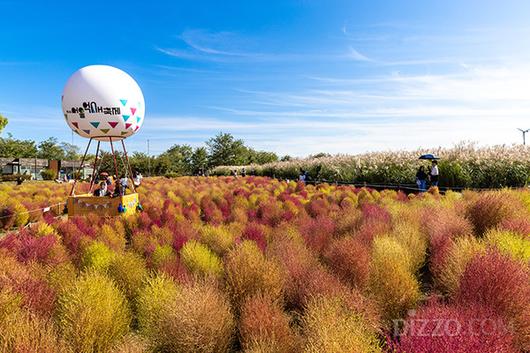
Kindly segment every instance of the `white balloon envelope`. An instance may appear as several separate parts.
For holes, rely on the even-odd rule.
[[[141,89],[133,78],[123,71],[112,66],[100,65],[92,65],[81,68],[68,79],[63,92],[62,101],[62,110],[69,127],[79,135],[86,138],[91,138],[102,141],[120,140],[131,136],[139,130],[143,123],[145,112],[144,98]]]

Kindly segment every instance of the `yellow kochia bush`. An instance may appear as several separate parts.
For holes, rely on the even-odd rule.
[[[246,240],[227,254],[225,267],[226,273],[226,280],[227,290],[234,304],[239,307],[248,297],[259,294],[267,294],[274,300],[281,300],[283,292],[284,277],[278,264],[266,258],[254,242]]]
[[[120,289],[126,296],[129,300],[133,301],[142,285],[148,274],[145,261],[142,257],[133,252],[124,252],[124,253],[117,255],[109,266],[109,275],[115,282]]]
[[[115,257],[115,253],[106,245],[99,241],[93,241],[85,248],[82,254],[81,259],[80,268],[84,270],[95,270],[105,272],[108,268]]]
[[[163,264],[174,260],[176,256],[172,246],[166,244],[164,245],[157,245],[151,257],[153,266],[155,268],[160,268]]]
[[[203,276],[221,277],[223,273],[223,267],[220,259],[205,245],[193,240],[186,242],[180,251],[181,260],[191,273]]]
[[[437,279],[439,288],[450,295],[454,295],[458,288],[461,277],[467,265],[475,255],[485,252],[485,245],[472,236],[464,236],[456,239],[454,243],[452,244],[442,267],[441,273]]]
[[[50,225],[46,223],[42,222],[38,222],[32,229],[34,230],[34,233],[36,237],[42,237],[52,235],[57,236],[57,234],[54,228]]]
[[[357,352],[369,353],[382,352],[381,345],[378,340],[377,335],[362,315],[354,310],[343,298],[335,296],[329,297],[323,297],[319,296],[312,299],[308,304],[305,310],[302,322],[303,331],[306,338],[304,353],[319,353],[323,352],[330,353]]]
[[[199,232],[201,236],[201,240],[211,249],[220,256],[222,256],[229,250],[234,246],[235,242],[236,234],[232,230],[226,226],[221,226],[205,225],[200,228]]]
[[[113,281],[103,274],[94,271],[90,271],[83,274],[76,282],[59,296],[57,311],[57,320],[63,337],[73,351],[80,353],[105,353],[128,332],[131,321],[131,313],[125,297],[119,290]]]
[[[69,352],[63,340],[59,337],[56,326],[52,320],[46,319],[24,310],[16,309],[11,311],[0,320],[0,352],[10,352],[61,353],[65,353]]]
[[[514,232],[495,230],[489,230],[484,237],[487,244],[497,247],[502,252],[508,255],[514,259],[522,262],[528,264],[530,257],[530,236],[524,236]]]
[[[411,268],[415,273],[421,268],[425,261],[428,243],[426,235],[421,232],[419,224],[418,225],[404,219],[395,223],[391,235],[396,241],[406,249],[410,257],[411,264]]]
[[[369,283],[367,292],[375,301],[380,309],[383,321],[389,326],[392,324],[393,320],[399,319],[405,316],[407,310],[414,308],[421,295],[418,282],[414,275],[414,265],[409,253],[397,240],[386,236],[374,238],[370,268]]]
[[[160,314],[176,296],[179,290],[175,282],[165,274],[160,273],[147,279],[142,287],[139,291],[136,301],[137,315],[138,324],[140,333],[151,340],[155,346],[160,343],[160,333],[159,326]]]
[[[124,250],[126,245],[125,232],[121,223],[117,223],[121,225],[115,227],[119,229],[116,229],[107,224],[104,224],[99,231],[97,239],[104,243],[111,249],[115,251],[119,252]]]

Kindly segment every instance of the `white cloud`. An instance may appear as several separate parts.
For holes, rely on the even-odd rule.
[[[362,54],[358,51],[352,47],[350,45],[349,50],[347,56],[351,59],[357,61],[372,61],[368,57]]]

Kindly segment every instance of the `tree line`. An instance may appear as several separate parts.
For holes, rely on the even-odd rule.
[[[244,141],[236,138],[230,134],[221,132],[205,142],[205,146],[195,148],[186,144],[176,144],[157,156],[150,156],[142,152],[134,152],[129,157],[129,161],[132,167],[146,175],[191,175],[205,173],[215,167],[222,165],[238,166],[252,164],[263,164],[278,161],[279,157],[274,152],[259,151],[245,145]],[[51,137],[38,143],[28,139],[18,139],[9,134],[5,137],[0,137],[0,157],[9,158],[39,158],[51,160],[81,160],[80,150],[78,146],[65,142],[59,142],[57,138]],[[112,171],[114,169],[112,155],[104,151],[101,155],[103,161],[101,169]],[[7,119],[0,114],[0,133],[7,124]],[[117,161],[120,165],[124,163],[124,157],[122,153],[118,153]],[[87,160],[92,162],[96,156],[90,155]],[[288,160],[290,156],[285,156],[281,160]]]

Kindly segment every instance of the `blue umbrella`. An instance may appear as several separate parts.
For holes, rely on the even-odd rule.
[[[424,154],[419,157],[420,160],[438,160],[439,158],[432,154]]]

